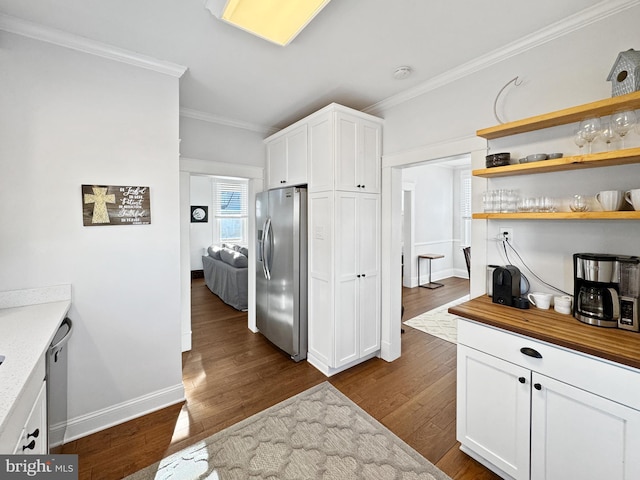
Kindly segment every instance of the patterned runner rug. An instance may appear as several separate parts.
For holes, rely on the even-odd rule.
[[[128,477],[126,480],[172,479],[177,480],[207,480],[248,479],[254,480],[333,479],[338,480],[361,479],[447,480],[451,479],[331,385],[326,381],[251,417]]]
[[[447,312],[449,307],[462,303],[469,300],[469,294],[456,300],[403,322],[406,325],[411,327],[453,343],[457,343],[457,321],[455,316]]]

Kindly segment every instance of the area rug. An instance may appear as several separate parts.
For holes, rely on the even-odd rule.
[[[469,300],[469,294],[465,296],[403,322],[406,325],[450,342],[457,343],[457,320],[455,316],[447,312],[450,307],[464,302]]]
[[[331,385],[324,382],[251,417],[126,478],[126,480],[193,480],[198,479],[219,480],[238,479],[297,480],[310,479],[347,480],[352,479],[373,480],[452,480]]]

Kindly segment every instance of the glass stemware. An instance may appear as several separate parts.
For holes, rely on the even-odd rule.
[[[611,117],[611,122],[613,130],[621,137],[622,144],[622,148],[624,148],[624,140],[626,135],[632,130],[636,123],[637,119],[634,111],[630,110],[631,111],[625,111],[614,113]]]
[[[580,151],[581,154],[582,150],[582,149],[586,143],[586,139],[584,137],[583,132],[579,129],[575,132],[574,137],[574,142],[578,147]]]
[[[589,152],[587,153],[592,153],[592,142],[596,139],[600,132],[601,127],[601,123],[599,118],[591,118],[581,122],[580,126],[580,130],[589,147]]]
[[[605,142],[607,146],[607,150],[611,150],[611,144],[616,137],[616,133],[612,126],[611,122],[607,122],[604,126],[600,133],[602,138]]]

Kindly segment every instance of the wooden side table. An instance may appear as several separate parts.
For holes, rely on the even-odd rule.
[[[441,254],[422,254],[418,256],[418,281],[419,287],[434,289],[444,286],[442,283],[432,282],[431,275],[432,277],[432,260],[442,258],[445,256]],[[428,259],[429,268],[428,283],[426,284],[420,284],[420,264],[421,259]]]

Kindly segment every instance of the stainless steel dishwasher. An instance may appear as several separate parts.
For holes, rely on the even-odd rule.
[[[67,352],[67,344],[72,332],[73,324],[69,318],[65,318],[56,333],[49,348],[46,362],[47,396],[48,442],[49,448],[63,444],[67,421],[68,371]]]

